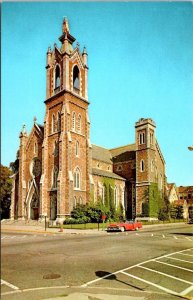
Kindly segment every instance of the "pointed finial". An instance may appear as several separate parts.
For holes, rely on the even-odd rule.
[[[34,124],[36,124],[37,120],[36,116],[34,116],[34,120],[33,118]]]
[[[51,47],[49,45],[47,53],[51,53]]]
[[[65,17],[64,16],[62,28],[63,33],[69,33],[70,32],[67,18]]]
[[[23,124],[22,129],[22,133],[25,134],[26,134],[26,126],[27,125]]]
[[[85,46],[84,46],[83,50],[83,54],[87,54],[87,50]]]

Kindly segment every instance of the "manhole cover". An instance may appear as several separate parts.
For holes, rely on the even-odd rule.
[[[50,274],[47,274],[43,276],[43,279],[56,279],[61,277],[61,275],[57,274],[52,274],[54,273]]]

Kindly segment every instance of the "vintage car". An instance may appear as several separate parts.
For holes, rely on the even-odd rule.
[[[142,228],[142,223],[138,221],[130,220],[128,220],[124,222],[111,223],[107,228],[107,232],[120,231],[122,232],[132,230],[140,230],[138,229]]]

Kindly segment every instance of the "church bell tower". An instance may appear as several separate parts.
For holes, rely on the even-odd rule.
[[[46,101],[45,99],[46,110],[44,124],[43,161],[43,172],[41,180],[41,215],[46,216],[50,219],[60,221],[64,219],[68,216],[73,208],[77,203],[84,204],[88,202],[90,193],[91,155],[91,149],[89,133],[90,131],[90,125],[88,115],[88,107],[87,78],[88,74],[87,53],[85,46],[81,52],[78,42],[74,48],[75,39],[70,33],[68,21],[65,17],[62,26],[62,34],[59,38],[61,45],[59,48],[55,43],[53,49],[49,47],[47,52],[46,73]]]

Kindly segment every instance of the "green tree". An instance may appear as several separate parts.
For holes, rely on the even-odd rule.
[[[12,184],[12,180],[10,177],[12,173],[10,169],[8,167],[1,165],[1,174],[0,183],[1,187],[0,196],[0,207],[1,219],[9,218],[9,212],[11,201],[11,194]]]

